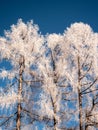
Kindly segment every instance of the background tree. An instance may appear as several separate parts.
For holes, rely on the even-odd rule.
[[[69,128],[70,127],[71,127],[73,130],[75,126],[70,126],[70,124],[68,126],[68,122],[71,122],[74,117],[74,113],[75,109],[74,110],[75,104],[74,106],[73,102],[76,102],[74,93],[73,93],[72,89],[73,89],[70,82],[71,82],[70,75],[66,69],[67,69],[67,62],[68,55],[69,55],[67,51],[69,51],[63,46],[66,46],[64,36],[60,34],[50,34],[46,36],[46,40],[47,42],[45,48],[46,50],[43,62],[43,65],[41,62],[41,65],[38,65],[41,71],[40,70],[41,75],[43,75],[44,82],[43,85],[43,90],[46,92],[40,97],[42,98],[44,102],[42,102],[42,107],[41,112],[43,109],[44,114],[51,118],[52,123],[51,127],[48,125],[50,127],[49,130],[52,128],[54,130],[64,130]],[[72,108],[70,107],[72,104]],[[73,122],[74,123],[75,119]],[[45,94],[45,98],[44,96]],[[48,128],[46,129],[48,130]]]

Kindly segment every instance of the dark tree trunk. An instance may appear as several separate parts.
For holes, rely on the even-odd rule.
[[[81,77],[80,66],[80,57],[78,55],[78,97],[79,111],[79,129],[82,130],[83,130],[83,126],[82,115],[82,102],[81,91],[81,87],[80,80],[81,82],[80,77]]]

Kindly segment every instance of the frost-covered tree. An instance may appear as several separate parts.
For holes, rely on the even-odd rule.
[[[40,76],[38,72],[38,67],[36,66],[37,62],[40,62],[40,59],[43,54],[42,48],[44,41],[44,39],[42,35],[38,32],[39,30],[38,26],[34,24],[33,25],[33,21],[29,22],[26,24],[20,19],[19,18],[17,25],[12,25],[11,27],[11,31],[5,31],[5,35],[4,37],[0,37],[0,59],[4,66],[4,63],[6,60],[6,63],[10,65],[10,69],[8,69],[9,67],[8,65],[6,68],[2,67],[0,70],[0,78],[2,81],[3,87],[0,87],[0,106],[2,109],[6,107],[12,111],[6,116],[1,116],[5,118],[0,121],[0,126],[5,125],[13,118],[12,123],[14,128],[12,128],[12,126],[8,129],[14,129],[19,130],[27,123],[27,119],[25,122],[25,118],[29,118],[28,115],[32,117],[32,121],[33,120],[34,116],[29,112],[32,112],[33,105],[32,96],[33,95],[32,91],[31,86],[35,86],[34,83],[38,84],[39,83],[40,85]],[[25,108],[27,108],[28,105],[29,110]],[[3,112],[4,114],[7,112]],[[16,124],[15,122],[14,120],[16,120]],[[15,108],[15,109],[12,108],[16,107]],[[36,69],[33,68],[35,67]],[[1,113],[2,115],[2,110]],[[16,106],[17,104],[17,108]]]
[[[77,110],[76,115],[77,117],[79,112],[79,118],[76,119],[79,119],[79,129],[82,130],[87,129],[87,128],[90,124],[91,123],[93,127],[97,121],[98,124],[97,118],[95,118],[93,111],[92,101],[94,100],[93,98],[97,95],[98,85],[98,62],[97,57],[98,53],[97,50],[98,38],[98,34],[93,32],[90,26],[86,24],[80,23],[76,23],[72,25],[71,26],[71,27],[67,29],[64,34],[65,39],[64,39],[66,45],[64,49],[67,48],[69,53],[68,54],[68,59],[67,66],[68,66],[66,70],[67,72],[70,76],[71,85],[73,86],[73,92],[77,94]],[[92,112],[92,117],[91,114],[91,110]],[[94,120],[96,120],[95,122],[94,124]],[[89,114],[89,118],[88,116]]]
[[[44,79],[44,82],[43,87],[46,94],[47,92],[45,99],[46,97],[47,102],[46,103],[47,108],[46,109],[44,112],[45,114],[51,117],[52,121],[52,126],[54,130],[57,130],[59,126],[58,127],[59,123],[60,120],[58,119],[60,118],[59,115],[60,104],[61,94],[60,89],[58,83],[59,85],[59,80],[61,75],[59,75],[59,71],[57,65],[58,62],[58,66],[61,59],[62,53],[61,47],[63,39],[63,36],[55,34],[49,34],[51,35],[47,35],[46,38],[47,43],[46,46],[46,50],[43,65],[40,65],[40,68],[44,67],[43,68],[44,70],[42,71]],[[43,108],[43,103],[42,106]],[[40,70],[42,70],[41,68]]]
[[[70,75],[68,71],[66,70],[67,68],[67,59],[69,54],[68,53],[66,47],[64,50],[64,46],[67,46],[65,42],[65,38],[63,35],[53,33],[55,34],[50,34],[46,35],[46,46],[45,48],[46,50],[43,62],[43,64],[37,66],[40,66],[40,70],[43,76],[44,81],[43,86],[45,93],[44,95],[42,93],[41,98],[43,99],[42,106],[43,111],[45,115],[49,116],[52,122],[52,124],[50,128],[48,129],[52,128],[54,130],[59,130],[68,129],[69,127],[70,126],[66,124],[71,121],[72,115],[74,116],[74,109],[68,106],[69,101],[71,106],[72,104],[73,106],[73,102],[77,102],[75,100],[75,96],[72,94],[74,94],[72,90]],[[44,106],[43,104],[45,104],[45,107]],[[43,96],[45,95],[45,97]],[[47,108],[45,109],[43,108]]]

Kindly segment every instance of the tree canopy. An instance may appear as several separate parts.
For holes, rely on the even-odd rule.
[[[79,23],[75,23],[65,30],[63,34],[55,34],[57,33],[42,35],[39,31],[39,27],[31,21],[26,23],[19,19],[16,25],[12,25],[10,30],[5,31],[4,37],[0,37],[0,80],[1,84],[0,91],[0,128],[4,130],[8,129],[9,130],[59,130],[96,130],[98,127],[98,77],[98,33],[95,33],[89,25],[81,22]]]

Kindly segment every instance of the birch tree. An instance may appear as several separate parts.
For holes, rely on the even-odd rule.
[[[33,25],[33,21],[29,22],[26,24],[20,19],[19,18],[17,25],[12,25],[11,27],[11,31],[5,31],[5,36],[0,38],[0,59],[3,63],[6,59],[7,64],[9,62],[11,67],[9,71],[7,68],[2,67],[0,70],[0,76],[1,80],[4,80],[5,84],[5,86],[0,88],[1,89],[0,96],[0,103],[2,108],[4,108],[6,107],[7,109],[15,107],[15,112],[16,113],[11,113],[11,114],[7,116],[2,116],[6,118],[0,122],[1,123],[0,126],[5,125],[12,119],[10,118],[15,118],[12,120],[16,120],[16,124],[15,122],[12,122],[14,126],[9,128],[10,130],[13,129],[20,130],[24,125],[27,121],[26,122],[22,120],[22,116],[25,120],[25,116],[22,114],[25,113],[33,118],[32,119],[33,121],[34,116],[30,113],[33,107],[33,101],[31,101],[32,97],[31,96],[32,92],[31,91],[31,83],[39,82],[39,78],[38,69],[36,69],[36,73],[34,68],[32,67],[35,65],[36,67],[36,64],[39,60],[43,52],[43,51],[40,52],[41,47],[44,42],[44,39],[42,35],[38,32],[39,30],[38,26],[34,24]],[[29,107],[29,103],[32,104],[28,111],[27,109],[26,111],[27,105]],[[16,106],[17,103],[17,107],[14,106]]]
[[[69,72],[68,74],[66,70],[67,68],[67,61],[68,53],[66,47],[64,50],[63,47],[66,46],[64,39],[64,36],[60,34],[57,34],[53,33],[55,34],[50,34],[46,35],[46,45],[45,50],[46,50],[43,62],[43,65],[42,63],[37,66],[39,66],[41,75],[43,75],[44,82],[43,84],[43,88],[45,92],[44,95],[47,95],[44,97],[42,93],[41,97],[43,100],[42,105],[42,109],[45,115],[47,115],[52,120],[52,124],[50,128],[49,126],[49,130],[52,128],[52,130],[59,130],[68,129],[67,123],[71,121],[72,115],[74,116],[74,112],[75,110],[67,106],[68,102],[70,102],[70,105],[74,103],[72,102],[75,102],[75,97],[73,94],[72,87],[70,83],[70,77]],[[71,98],[72,94],[74,96]],[[46,129],[48,130],[48,128]]]
[[[80,130],[84,130],[86,125],[88,125],[86,114],[87,111],[92,110],[91,103],[93,96],[90,95],[94,95],[94,97],[97,93],[98,88],[97,87],[98,79],[97,70],[98,72],[97,57],[97,52],[98,34],[93,32],[90,26],[86,24],[80,23],[76,23],[72,25],[71,26],[71,27],[66,30],[64,35],[65,39],[65,42],[67,46],[69,53],[70,51],[68,58],[68,68],[67,70],[70,75],[71,83],[74,89],[74,92],[77,93],[77,104],[79,114],[79,128]],[[76,114],[77,116],[78,114],[78,113]]]

